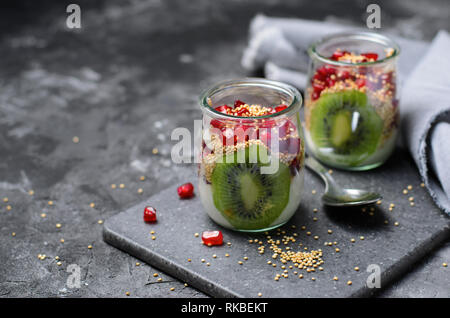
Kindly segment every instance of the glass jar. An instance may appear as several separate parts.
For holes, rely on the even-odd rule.
[[[257,78],[247,78],[219,83],[202,94],[200,104],[203,112],[201,157],[199,167],[199,194],[205,210],[214,221],[224,227],[239,231],[254,232],[270,230],[286,223],[296,211],[300,203],[304,185],[304,142],[299,113],[302,103],[301,95],[295,88],[279,82]]]
[[[374,168],[384,163],[394,150],[399,123],[399,116],[396,79],[397,63],[400,47],[387,37],[372,33],[361,32],[336,34],[323,38],[308,49],[311,59],[307,85],[305,93],[305,136],[308,149],[319,160],[331,166],[348,170],[366,170]]]

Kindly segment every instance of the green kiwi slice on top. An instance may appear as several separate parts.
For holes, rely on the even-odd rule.
[[[280,162],[277,172],[270,174],[261,174],[261,167],[267,165],[267,151],[265,147],[254,145],[229,155],[225,155],[222,163],[217,163],[212,174],[212,190],[214,203],[216,207],[228,222],[237,229],[242,230],[259,230],[267,228],[278,218],[288,203],[291,177],[289,167]],[[259,154],[257,160],[249,160],[249,152],[255,151],[255,147]],[[246,158],[245,162],[237,160],[240,155]],[[253,164],[249,161],[258,161]]]
[[[310,126],[310,135],[316,147],[320,149],[321,155],[328,156],[332,159],[334,155],[338,155],[341,162],[350,165],[356,165],[362,162],[375,152],[379,143],[383,128],[383,121],[372,106],[368,105],[368,100],[366,94],[356,90],[328,93],[322,95],[317,102],[311,113]]]

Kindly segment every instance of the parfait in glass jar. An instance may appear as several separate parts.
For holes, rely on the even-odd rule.
[[[399,123],[399,115],[396,82],[396,61],[399,54],[399,48],[393,41],[381,35],[369,33],[346,33],[329,36],[312,45],[309,50],[311,59],[308,83],[305,94],[305,135],[308,148],[313,155],[328,165],[349,170],[366,170],[374,168],[385,162],[395,148],[397,134]]]
[[[304,172],[304,143],[299,115],[299,111],[302,101],[301,96],[295,88],[279,82],[256,78],[249,78],[220,83],[205,92],[199,99],[203,113],[203,124],[201,158],[199,169],[199,191],[202,203],[208,215],[218,224],[234,230],[255,232],[268,230],[279,226],[287,222],[298,208],[303,190]]]

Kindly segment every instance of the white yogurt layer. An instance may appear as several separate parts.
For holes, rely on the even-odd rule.
[[[294,176],[291,180],[290,190],[288,203],[285,208],[279,216],[273,223],[269,225],[269,228],[286,223],[294,214],[299,206],[304,188],[304,168],[302,168],[299,173]],[[199,187],[198,187],[202,204],[207,213],[215,222],[224,227],[235,230],[239,230],[230,224],[223,216],[219,210],[215,207],[213,197],[211,184],[207,184],[202,178],[199,178]]]
[[[381,164],[386,161],[393,151],[395,147],[396,143],[397,135],[397,130],[396,128],[389,138],[384,142],[383,146],[379,148],[371,155],[362,162],[353,168],[358,168],[358,166],[369,166],[377,164]],[[312,154],[317,154],[316,156],[320,158],[325,156],[328,160],[324,162],[331,166],[342,168],[352,168],[352,166],[349,166],[344,163],[346,155],[338,155],[331,153],[326,153],[322,150],[320,148],[316,147],[311,138],[309,131],[305,129],[305,137],[308,147]]]

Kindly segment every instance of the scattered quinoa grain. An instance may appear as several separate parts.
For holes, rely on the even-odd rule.
[[[355,267],[354,269],[355,271],[359,271],[359,267]]]
[[[95,208],[95,203],[93,202],[91,202],[90,205],[91,208]]]
[[[412,190],[413,189],[412,185],[408,185],[407,188],[408,190]]]
[[[125,184],[121,183],[119,186],[119,188],[123,189],[124,187],[125,189]]]
[[[140,181],[145,181],[146,177],[144,176],[140,176]]]
[[[351,286],[349,285],[352,285],[352,281],[348,281],[347,284],[347,285]]]
[[[34,195],[34,190],[29,190],[28,193],[30,196]]]
[[[258,293],[258,297],[262,297],[262,293]]]
[[[425,184],[423,183],[420,184],[421,187],[425,187]]]
[[[130,292],[127,291],[125,294],[127,295],[125,296],[130,296]]]
[[[137,191],[138,194],[142,194],[143,193],[143,189],[141,188],[140,187]]]
[[[92,249],[92,245],[88,245],[88,249]]]
[[[115,184],[111,184],[111,187],[112,189],[116,189],[117,185]]]
[[[442,267],[448,267],[448,264],[444,262],[442,265],[444,266]]]
[[[333,279],[334,281],[338,281],[338,277],[336,276],[334,276]]]
[[[59,223],[57,223],[56,226],[56,228],[60,228],[63,226]]]

